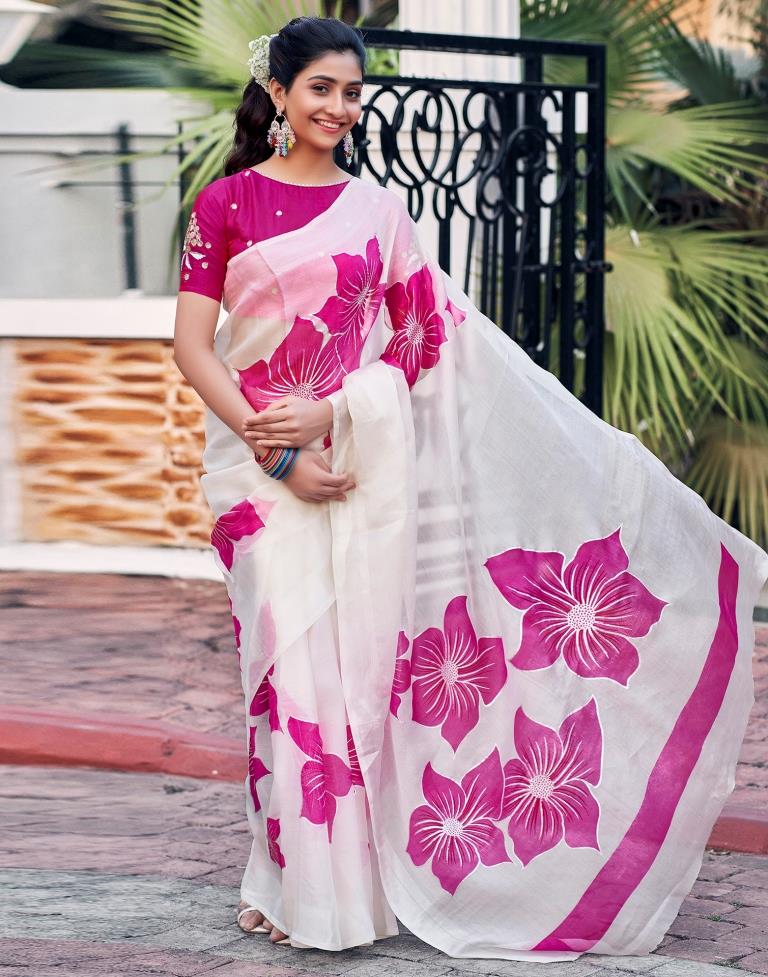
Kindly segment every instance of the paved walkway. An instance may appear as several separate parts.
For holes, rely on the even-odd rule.
[[[656,977],[723,977],[734,969],[768,975],[768,856],[707,851],[698,881],[657,953],[643,958],[586,956],[572,963],[546,964],[453,959],[424,944],[403,927],[399,937],[336,954],[269,945],[266,936],[243,936],[232,922],[249,841],[240,784],[172,776],[69,768],[8,766],[0,769],[0,803],[5,819],[0,855],[0,976],[59,977],[118,977],[214,974],[218,977],[269,977],[353,973],[355,977],[433,977],[476,974],[552,977],[616,977],[629,973],[651,973]],[[2,703],[62,713],[144,718],[242,741],[242,707],[230,619],[223,585],[208,581],[66,574],[0,574]],[[760,626],[756,673],[758,697],[738,771],[737,803],[766,813],[768,804],[768,627]]]
[[[0,607],[2,611],[2,636],[0,640],[0,667],[4,673],[0,703],[73,713],[103,713],[170,721],[187,729],[227,735],[242,740],[243,704],[231,620],[224,585],[220,582],[102,574],[23,572],[0,574]],[[18,648],[23,646],[26,654],[19,657]]]
[[[0,804],[6,816],[0,859],[0,975],[131,977],[135,974],[192,975],[214,972],[215,977],[291,977],[295,974],[352,974],[356,977],[437,977],[448,974],[533,975],[540,977],[615,977],[628,973],[653,973],[654,977],[725,977],[726,972],[712,961],[760,974],[768,974],[768,857],[707,852],[700,877],[660,950],[646,958],[587,955],[574,962],[548,965],[449,958],[407,932],[374,945],[333,954],[270,945],[265,935],[244,936],[233,924],[241,868],[246,858],[250,840],[243,816],[242,787],[232,784],[165,776],[71,769],[5,767],[0,778]]]

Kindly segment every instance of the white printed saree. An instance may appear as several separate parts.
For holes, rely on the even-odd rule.
[[[310,445],[358,481],[345,502],[307,504],[262,472],[245,445],[209,411],[203,486],[217,520],[213,538],[232,602],[249,726],[248,814],[255,837],[241,892],[299,945],[338,950],[397,933],[395,915],[420,938],[453,956],[540,960],[571,959],[584,952],[634,955],[657,946],[696,877],[709,833],[732,785],[737,757],[752,700],[753,607],[768,570],[767,554],[718,518],[634,438],[599,420],[475,308],[423,248],[404,206],[391,191],[354,178],[329,208],[302,228],[256,244],[230,260],[224,291],[229,318],[216,336],[216,351],[256,410],[285,394],[333,400],[332,436]]]

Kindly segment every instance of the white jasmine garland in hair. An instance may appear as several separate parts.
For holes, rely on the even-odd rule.
[[[267,35],[263,34],[249,43],[249,49],[251,52],[251,58],[247,61],[252,77],[267,91],[270,77],[269,68],[269,46],[271,38],[277,36],[276,34]]]

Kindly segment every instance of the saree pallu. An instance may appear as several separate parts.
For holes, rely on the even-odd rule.
[[[215,339],[216,351],[256,410],[287,394],[333,402],[333,430],[311,444],[337,472],[349,471],[358,485],[343,501],[307,504],[262,472],[246,445],[209,411],[202,486],[217,519],[212,538],[232,603],[249,727],[248,812],[255,840],[242,891],[299,945],[337,949],[397,933],[395,915],[418,937],[452,956],[548,961],[592,953],[641,954],[657,947],[698,874],[707,837],[730,791],[752,700],[753,608],[768,571],[768,555],[719,518],[636,439],[597,418],[479,311],[423,247],[405,207],[390,190],[353,179],[327,211],[295,231],[259,243],[230,261],[224,291],[228,318]]]

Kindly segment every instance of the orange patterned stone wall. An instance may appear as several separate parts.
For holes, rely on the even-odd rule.
[[[14,344],[15,423],[22,539],[29,541],[71,540],[105,544],[156,544],[201,547],[208,546],[212,520],[199,485],[203,442],[203,402],[175,368],[170,341],[160,340],[17,339]]]

